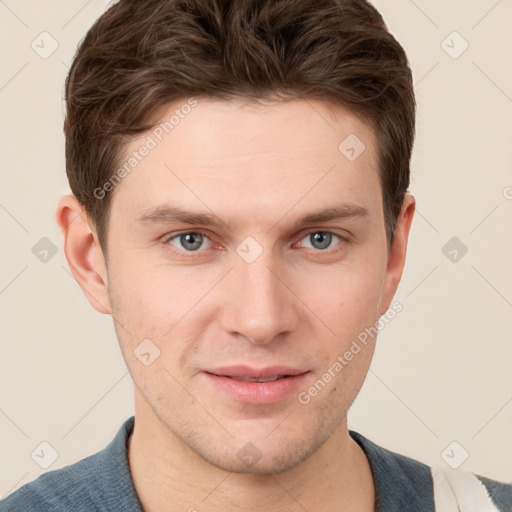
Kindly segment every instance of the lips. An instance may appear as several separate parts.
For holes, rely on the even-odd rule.
[[[278,375],[274,376],[263,378],[240,377],[224,376],[235,380],[246,382],[271,382],[288,376],[286,375]]]
[[[275,404],[291,396],[298,391],[305,381],[309,378],[310,369],[280,365],[263,368],[256,368],[243,365],[235,366],[210,368],[201,372],[204,377],[208,387],[212,386],[216,391],[220,391],[224,395],[238,402],[257,405],[270,404]]]
[[[265,405],[276,404],[295,395],[305,384],[309,378],[311,371],[303,371],[297,368],[290,368],[276,367],[261,369],[234,367],[228,368],[218,368],[201,372],[206,386],[211,388],[225,397],[236,402],[257,405]],[[233,375],[225,375],[229,372]],[[243,372],[247,375],[239,375]]]
[[[255,368],[243,365],[234,365],[236,366],[223,367],[219,367],[203,370],[206,372],[214,375],[233,378],[234,379],[249,382],[268,382],[282,378],[299,375],[308,371],[308,369],[279,365],[262,368]]]

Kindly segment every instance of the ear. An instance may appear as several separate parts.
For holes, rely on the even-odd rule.
[[[388,257],[387,267],[380,309],[380,315],[384,314],[390,306],[392,300],[394,296],[401,278],[405,263],[408,239],[411,225],[415,210],[415,199],[411,194],[406,194],[399,214],[396,223],[394,236],[389,250]]]
[[[92,222],[83,207],[73,195],[64,195],[59,200],[56,213],[56,219],[64,237],[64,252],[71,271],[76,280],[92,306],[100,313],[111,314],[110,302],[108,292],[108,286],[106,266],[97,235]]]

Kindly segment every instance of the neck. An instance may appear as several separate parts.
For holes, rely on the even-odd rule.
[[[129,465],[135,488],[145,512],[201,511],[218,512],[228,510],[283,512],[293,510],[306,510],[310,512],[333,510],[348,512],[374,512],[375,490],[370,467],[364,452],[349,435],[345,419],[322,446],[312,455],[292,470],[276,474],[233,473],[216,467],[198,455],[177,437],[156,417],[151,409],[140,398],[135,401],[135,427],[128,444]]]

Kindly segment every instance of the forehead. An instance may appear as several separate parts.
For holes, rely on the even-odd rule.
[[[223,209],[245,206],[244,210],[275,208],[277,199],[285,210],[300,202],[307,207],[331,198],[335,201],[365,202],[380,195],[375,138],[371,128],[356,115],[344,107],[316,100],[298,100],[260,104],[246,101],[223,101],[198,98],[193,104],[185,99],[161,109],[153,128],[130,141],[126,148],[122,159],[127,171],[115,190],[113,205],[127,209],[126,214],[134,217],[159,203],[178,201],[205,211]],[[126,164],[130,159],[132,166]]]
[[[321,152],[338,155],[340,136],[356,135],[372,153],[375,140],[371,127],[354,112],[346,107],[331,102],[308,99],[266,102],[238,99],[223,101],[209,98],[189,99],[170,104],[159,110],[155,120],[155,127],[148,132],[160,143],[162,138],[168,139],[169,144],[179,143],[184,153],[189,149],[197,150],[200,146],[202,156],[223,157],[231,159],[264,152],[278,153],[280,149],[298,155],[317,155]]]

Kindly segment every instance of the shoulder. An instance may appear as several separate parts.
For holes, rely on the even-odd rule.
[[[378,445],[359,433],[349,430],[351,436],[363,450],[368,460],[374,481],[377,511],[421,510],[423,512],[434,512],[433,489],[432,473],[429,466],[419,461],[384,448]]]
[[[497,512],[512,512],[512,483],[506,483],[498,481],[465,471],[459,470],[432,468],[434,487],[434,496],[437,509],[441,512],[470,512],[474,511]]]
[[[101,452],[62,468],[44,473],[35,480],[26,484],[0,502],[0,511],[5,512],[18,511],[22,510],[32,512],[47,511],[51,510],[57,512],[69,510],[69,506],[73,503],[73,510],[82,511],[95,509],[92,497],[97,486],[95,479],[97,473],[101,455]]]
[[[131,479],[126,450],[127,441],[134,427],[134,416],[124,422],[114,438],[104,449],[77,462],[62,468],[44,473],[35,480],[24,485],[0,502],[0,512],[18,512],[22,510],[29,512],[67,512],[71,510],[75,512],[106,511],[138,511],[142,510]]]
[[[377,445],[357,432],[350,431],[351,436],[361,447],[369,460],[375,484],[377,501],[377,510],[419,510],[433,512],[512,512],[512,483],[504,483],[462,470],[455,470],[429,466],[415,459],[397,453]],[[412,502],[416,508],[408,508]]]

